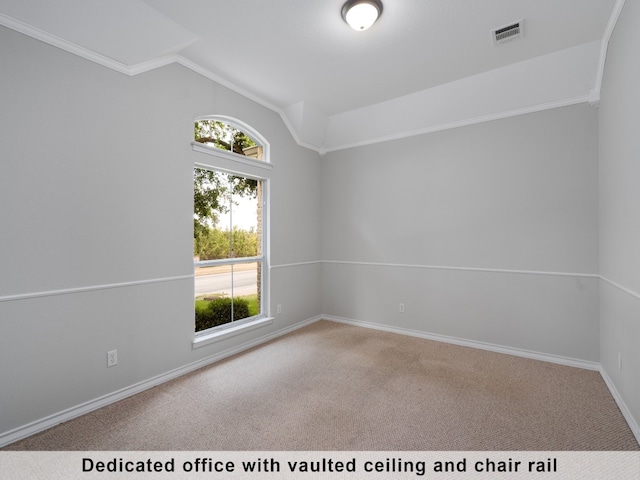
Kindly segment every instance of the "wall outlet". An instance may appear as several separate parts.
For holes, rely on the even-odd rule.
[[[282,314],[282,305],[280,304],[278,304],[276,308],[277,312],[277,314]]]
[[[622,359],[621,354],[622,353],[618,352],[618,369],[621,370],[622,368]]]
[[[399,306],[399,311],[400,313],[404,313],[405,311],[405,305],[404,303],[400,303]]]
[[[112,350],[107,352],[107,367],[112,367],[117,365],[118,363],[117,352],[118,354],[117,350]]]

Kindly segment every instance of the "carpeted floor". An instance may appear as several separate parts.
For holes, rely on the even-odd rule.
[[[418,450],[637,450],[638,444],[598,372],[564,366],[325,321],[320,321],[273,341],[8,446],[7,450]]]

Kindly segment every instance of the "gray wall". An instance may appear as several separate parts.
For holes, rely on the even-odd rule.
[[[597,110],[583,104],[328,154],[322,165],[322,183],[323,285],[323,314],[395,328],[453,337],[592,362],[599,362],[598,328],[597,229]],[[405,303],[405,313],[398,312],[400,302]]]
[[[599,136],[600,241],[601,305],[601,361],[602,367],[626,405],[636,424],[640,426],[640,190],[639,186],[640,170],[640,71],[638,56],[640,49],[640,2],[627,0],[609,44],[599,114],[600,129]],[[618,369],[618,353],[622,354],[622,369]]]
[[[193,350],[192,163],[202,154],[192,151],[193,120],[201,114],[233,115],[261,132],[271,144],[273,170],[271,176],[271,258],[273,266],[320,260],[319,195],[320,156],[296,145],[278,115],[176,64],[130,78],[0,26],[0,322],[0,434],[237,347],[320,314],[320,265],[316,263],[272,269],[272,304],[283,304],[283,312],[267,327]],[[119,366],[106,369],[106,351],[118,348]]]
[[[628,1],[610,43],[600,109],[578,105],[328,154],[323,158],[296,145],[277,114],[180,66],[173,65],[133,77],[124,76],[0,26],[0,365],[0,436],[79,405],[228,352],[322,314],[352,321],[601,364],[637,424],[640,418],[640,261],[639,168],[640,68],[634,58],[640,46],[640,5]],[[193,351],[192,208],[192,164],[201,155],[190,148],[193,118],[208,114],[230,115],[252,125],[271,142],[274,168],[271,174],[271,306],[284,305],[273,324]],[[119,366],[106,369],[106,350],[119,350]],[[618,371],[617,354],[622,353],[623,369]]]

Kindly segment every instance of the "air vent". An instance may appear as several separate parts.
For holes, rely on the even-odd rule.
[[[497,29],[492,32],[493,40],[495,44],[500,44],[508,42],[523,36],[523,21],[521,20]]]

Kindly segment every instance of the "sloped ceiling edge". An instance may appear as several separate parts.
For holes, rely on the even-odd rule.
[[[322,154],[329,152],[457,127],[562,106],[585,102],[598,105],[608,42],[626,0],[617,0],[602,40],[585,44],[456,81],[385,102],[331,116],[303,103],[287,107],[283,109],[260,98],[177,54],[170,54],[133,65],[127,65],[38,29],[1,13],[0,24],[126,75],[135,75],[172,63],[178,63],[278,113],[298,144]]]

